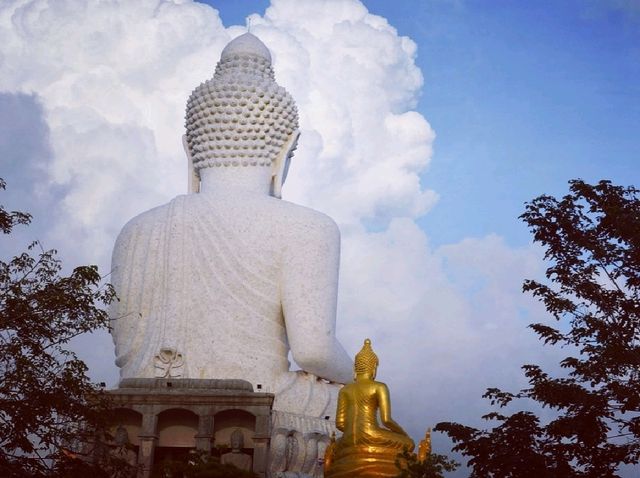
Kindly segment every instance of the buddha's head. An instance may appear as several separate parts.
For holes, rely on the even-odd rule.
[[[187,103],[185,147],[191,158],[196,175],[204,168],[268,168],[275,181],[272,194],[280,198],[280,188],[286,177],[289,161],[296,146],[299,134],[297,109],[290,94],[275,82],[269,50],[259,39],[249,32],[236,38],[224,48],[213,77],[200,85],[193,91]]]
[[[116,445],[120,447],[125,446],[129,444],[129,438],[127,429],[124,426],[120,425],[116,430],[114,440]]]
[[[244,437],[242,431],[239,429],[235,429],[232,433],[230,439],[230,445],[233,452],[240,452],[244,445]]]
[[[356,378],[361,377],[375,379],[379,361],[371,346],[371,339],[365,339],[364,344],[362,348],[355,357],[354,371],[355,371]]]

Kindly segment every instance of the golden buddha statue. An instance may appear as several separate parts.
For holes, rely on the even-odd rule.
[[[431,439],[431,428],[428,428],[422,441],[420,441],[418,448],[417,458],[419,462],[424,462],[427,458],[427,457],[431,455],[432,450]]]
[[[391,411],[388,387],[383,383],[375,381],[378,364],[378,358],[372,349],[370,340],[366,339],[363,347],[355,359],[355,381],[344,386],[339,392],[336,419],[336,426],[344,434],[326,450],[324,478],[371,478],[394,477],[398,475],[399,471],[395,464],[398,454],[407,449],[411,452],[414,448],[414,442],[406,433],[391,417]],[[378,424],[378,411],[383,426]]]

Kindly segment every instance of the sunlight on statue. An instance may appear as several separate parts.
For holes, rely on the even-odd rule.
[[[270,53],[264,44],[252,34],[244,34],[225,46],[213,78],[199,85],[188,99],[184,143],[189,165],[189,195],[180,195],[167,204],[138,215],[124,227],[113,250],[112,281],[120,299],[110,311],[121,379],[147,377],[245,379],[262,391],[276,393],[274,409],[315,417],[333,414],[338,385],[350,379],[352,362],[335,336],[340,237],[335,222],[322,213],[278,199],[299,137],[297,109],[289,93],[275,82]],[[290,372],[289,351],[303,372]]]
[[[378,358],[372,349],[370,340],[366,339],[362,348],[355,358],[355,381],[344,386],[339,392],[336,425],[343,435],[329,447],[325,461],[325,478],[358,477],[394,477],[399,474],[395,462],[398,454],[406,449],[411,453],[415,444],[402,428],[392,419],[389,392],[387,386],[383,383],[375,381],[378,364]],[[383,426],[378,424],[378,413]]]

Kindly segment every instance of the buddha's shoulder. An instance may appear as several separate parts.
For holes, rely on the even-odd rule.
[[[137,240],[142,237],[146,238],[153,235],[155,230],[156,232],[159,226],[166,223],[167,219],[175,208],[176,202],[184,201],[185,195],[178,196],[167,203],[153,208],[139,214],[130,219],[122,228],[116,240],[116,248],[123,245]]]
[[[167,203],[144,212],[136,216],[126,223],[120,234],[121,238],[150,233],[153,228],[166,222],[170,216],[174,218],[181,216],[187,221],[200,216],[213,215],[219,220],[244,223],[248,221],[263,229],[275,229],[287,234],[313,237],[322,237],[327,240],[333,237],[339,239],[339,230],[335,221],[325,214],[307,207],[271,197],[255,197],[249,196],[238,198],[226,198],[196,194],[178,196]]]
[[[155,207],[139,214],[130,219],[123,227],[120,233],[120,236],[130,234],[138,230],[147,228],[160,221],[166,217],[167,211],[170,207],[173,201],[156,207]]]
[[[387,394],[389,390],[387,385],[383,382],[374,381],[373,383],[376,390],[382,392],[386,392]]]
[[[304,236],[323,236],[326,238],[335,238],[339,240],[340,232],[336,222],[329,216],[316,210],[303,206],[282,200],[274,200],[279,211],[278,217],[277,221],[281,223],[285,228],[291,232],[296,232]]]

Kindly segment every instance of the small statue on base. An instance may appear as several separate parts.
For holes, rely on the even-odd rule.
[[[406,433],[391,417],[391,411],[388,387],[383,383],[375,381],[378,364],[378,358],[371,348],[371,341],[366,339],[363,347],[355,359],[355,382],[346,385],[339,391],[336,426],[344,435],[328,447],[325,461],[325,478],[364,478],[395,477],[399,473],[395,463],[397,455],[406,449],[410,452],[414,450],[414,442]],[[378,411],[384,428],[378,424]]]
[[[417,458],[419,462],[423,462],[430,456],[432,451],[431,438],[431,428],[428,428],[422,441],[420,441],[418,448]]]
[[[116,459],[127,464],[130,468],[124,472],[122,470],[116,471],[111,475],[115,477],[132,477],[137,475],[137,454],[133,449],[130,442],[128,432],[126,428],[121,425],[116,430],[114,440],[114,446],[111,451],[111,456]]]
[[[244,437],[242,431],[237,428],[231,435],[230,442],[231,448],[231,452],[221,455],[221,464],[230,464],[242,470],[249,471],[252,469],[252,456],[241,452],[244,445]]]

